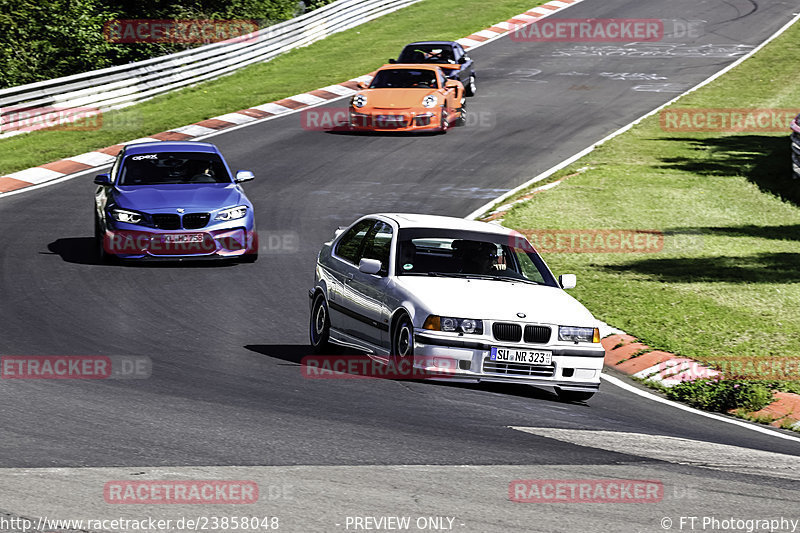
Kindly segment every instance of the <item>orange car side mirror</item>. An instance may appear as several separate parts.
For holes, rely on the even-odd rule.
[[[367,89],[368,87],[368,86],[365,82],[361,81],[357,83],[358,88],[363,89]]]
[[[445,83],[445,88],[458,88],[460,85],[459,81],[453,80],[447,80]]]

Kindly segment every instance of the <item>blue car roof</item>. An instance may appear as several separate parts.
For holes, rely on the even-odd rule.
[[[158,141],[154,142],[139,143],[126,146],[126,155],[148,153],[171,152],[196,152],[219,153],[218,149],[215,145],[208,143],[188,141]]]

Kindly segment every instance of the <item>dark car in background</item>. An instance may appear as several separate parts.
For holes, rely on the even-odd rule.
[[[449,78],[457,79],[465,86],[465,96],[474,96],[476,92],[476,74],[474,68],[474,63],[460,44],[454,41],[419,41],[406,45],[397,59],[390,59],[389,63],[412,64],[434,64],[442,68]]]

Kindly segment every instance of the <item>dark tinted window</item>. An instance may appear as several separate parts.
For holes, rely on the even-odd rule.
[[[119,185],[149,185],[172,184],[211,183],[230,183],[232,180],[219,154],[194,152],[163,152],[150,154],[138,154],[125,157],[120,172],[118,181]]]
[[[399,236],[396,271],[397,275],[415,275],[474,276],[517,279],[552,286],[558,286],[554,277],[538,254],[524,237],[507,236],[469,231],[415,228],[401,230]]]
[[[367,233],[376,221],[368,219],[360,222],[346,231],[338,243],[335,252],[339,257],[348,261],[354,264],[358,264],[362,244]]]
[[[401,63],[454,63],[456,58],[451,45],[443,44],[418,44],[406,46],[397,60]]]
[[[391,246],[392,233],[393,233],[392,227],[388,224],[378,221],[369,233],[365,241],[361,258],[376,259],[381,262],[381,275],[388,275],[388,269]]]

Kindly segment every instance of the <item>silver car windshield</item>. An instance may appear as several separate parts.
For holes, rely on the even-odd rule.
[[[465,231],[447,230],[433,230],[427,232],[416,229],[401,230],[399,237],[396,271],[398,275],[416,275],[489,278],[501,280],[511,280],[533,282],[539,284],[557,287],[557,282],[541,258],[524,238]]]

